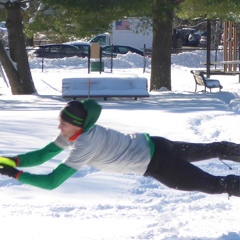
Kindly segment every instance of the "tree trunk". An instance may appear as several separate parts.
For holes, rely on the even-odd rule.
[[[7,76],[11,87],[12,94],[15,95],[22,93],[24,93],[24,91],[23,86],[19,80],[19,78],[18,73],[6,52],[2,42],[0,42],[0,61]]]
[[[7,64],[2,62],[4,68],[8,78],[13,94],[30,94],[37,93],[33,82],[29,65],[28,58],[25,46],[25,41],[23,31],[23,22],[21,10],[21,3],[17,1],[13,2],[9,1],[5,3],[6,15],[7,16],[6,23],[8,30],[8,37],[10,53],[10,58],[15,64],[12,63],[12,65],[10,68],[10,60]],[[3,56],[2,59],[6,59]],[[13,67],[15,70],[14,72]]]
[[[172,33],[173,11],[173,6],[169,0],[154,0],[153,3],[153,43],[152,52],[151,75],[151,79],[150,90],[157,90],[163,87],[171,91],[171,62],[172,40]]]

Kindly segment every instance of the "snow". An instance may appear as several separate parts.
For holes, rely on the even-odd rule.
[[[217,195],[209,195],[198,192],[187,192],[170,189],[155,180],[141,176],[112,174],[85,167],[75,175],[55,190],[49,191],[23,184],[13,179],[0,175],[0,205],[1,239],[12,240],[16,239],[33,240],[63,240],[67,239],[76,240],[150,240],[235,240],[240,239],[240,230],[239,226],[240,214],[240,199],[236,197],[228,198],[227,194]],[[125,132],[145,132],[175,140],[194,142],[229,141],[240,143],[240,117],[239,113],[240,105],[240,85],[238,76],[213,76],[223,84],[222,92],[199,94],[194,93],[195,83],[189,70],[201,68],[200,62],[204,62],[206,58],[206,51],[195,51],[172,55],[172,91],[159,91],[151,92],[149,98],[142,98],[135,101],[131,98],[117,99],[96,99],[104,108],[98,124]],[[87,74],[87,61],[82,59],[74,58],[69,59],[45,60],[43,72],[41,59],[30,59],[30,66],[35,85],[38,91],[38,95],[19,96],[12,96],[4,81],[0,77],[0,113],[1,134],[0,143],[1,155],[10,156],[38,149],[49,143],[58,133],[58,118],[59,110],[67,103],[61,96],[63,78],[98,75],[98,73]],[[147,59],[146,70],[143,74],[143,58],[134,54],[128,54],[114,59],[113,73],[110,72],[110,62],[105,60],[105,71],[101,76],[113,75],[120,76],[150,77],[150,59]],[[231,170],[217,159],[212,159],[196,163],[200,168],[215,175],[239,174],[240,165],[229,161],[224,161],[234,169]],[[67,150],[41,166],[23,169],[29,172],[46,174],[52,171],[67,155]],[[222,51],[217,58],[222,59]]]

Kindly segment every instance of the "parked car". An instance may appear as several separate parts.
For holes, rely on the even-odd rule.
[[[190,33],[188,39],[189,45],[194,46],[198,46],[200,45],[205,46],[207,41],[207,32],[205,31],[196,31],[198,32]]]
[[[144,56],[144,51],[140,50],[141,49],[134,48],[130,46],[120,45],[111,45],[103,47],[102,48],[102,56],[104,57],[111,56],[112,53],[114,58],[115,56],[116,58],[117,54],[127,54],[129,52],[138,54],[142,56]]]
[[[182,29],[178,28],[180,29],[176,29],[176,33],[178,38],[180,38],[182,42],[182,46],[188,46],[189,44],[189,35],[194,33],[198,31],[197,30],[193,28],[180,28]]]
[[[40,45],[38,49],[37,50],[33,52],[33,56],[41,58],[60,58],[77,56],[78,57],[85,57],[88,55],[78,48],[70,44],[48,44],[46,45]]]
[[[198,46],[199,44],[200,36],[200,32],[197,31],[197,32],[190,33],[188,39],[188,45],[191,46]]]
[[[199,45],[204,46],[208,45],[207,44],[207,31],[205,31],[201,34],[199,42]]]
[[[1,22],[0,23],[0,27],[2,27],[6,28],[6,23],[7,22],[3,21]]]
[[[89,42],[79,41],[75,41],[73,42],[69,42],[66,44],[70,44],[76,47],[86,54],[89,54],[90,49],[91,45]]]
[[[6,26],[6,22],[5,21],[1,21],[3,22],[0,22],[0,38],[3,38],[7,33],[8,35],[8,31]]]

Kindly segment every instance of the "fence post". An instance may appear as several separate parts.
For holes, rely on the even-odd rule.
[[[42,58],[42,73],[44,69],[44,58]]]
[[[144,44],[143,53],[143,73],[145,73],[146,67],[146,55],[145,57],[146,49],[146,44]]]

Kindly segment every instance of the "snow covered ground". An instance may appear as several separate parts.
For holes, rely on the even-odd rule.
[[[9,178],[0,175],[0,215],[1,231],[0,238],[6,240],[67,240],[148,240],[240,240],[240,235],[240,199],[236,197],[228,198],[227,194],[217,195],[208,195],[203,193],[172,190],[152,179],[133,175],[123,175],[104,173],[87,167],[80,171],[56,190],[49,191],[22,184]],[[135,101],[131,99],[107,99],[109,101],[97,100],[104,108],[98,124],[126,132],[138,131],[166,137],[172,140],[178,140],[194,142],[229,141],[240,143],[240,92],[238,76],[215,76],[223,86],[223,91],[219,93],[194,94],[195,83],[189,70],[203,67],[199,63],[205,61],[206,56],[204,51],[198,51],[172,55],[172,91],[160,91],[150,93],[150,98],[145,98]],[[50,142],[58,132],[58,117],[59,111],[67,102],[61,98],[61,78],[87,76],[87,61],[80,59],[72,58],[56,60],[45,60],[43,73],[41,67],[41,59],[32,59],[30,63],[33,79],[39,95],[27,96],[12,96],[4,81],[0,77],[0,123],[1,127],[0,150],[0,155],[14,155],[41,148]],[[110,73],[109,62],[105,61],[105,71],[102,75],[125,75],[150,77],[150,62],[147,60],[147,68],[144,74],[142,69],[143,61],[142,57],[134,54],[127,54],[114,60],[114,73]],[[225,161],[234,169],[231,170],[217,159],[195,163],[206,171],[215,175],[240,174],[240,164]],[[52,171],[67,155],[69,151],[65,151],[52,160],[38,167],[23,169],[35,173],[47,173]]]

